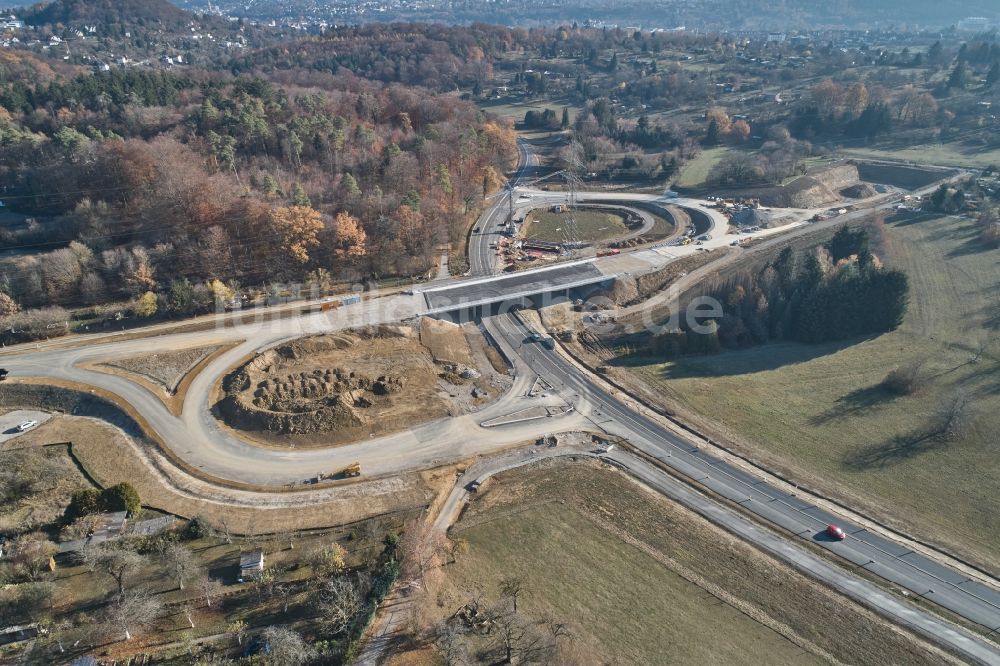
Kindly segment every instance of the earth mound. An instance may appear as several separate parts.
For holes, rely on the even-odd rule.
[[[847,198],[860,199],[865,199],[874,196],[877,192],[873,186],[867,183],[861,183],[841,190],[841,194]]]
[[[320,446],[339,444],[394,432],[475,406],[497,392],[482,377],[460,326],[452,336],[447,362],[410,327],[381,327],[304,338],[264,351],[231,372],[222,382],[222,397],[216,404],[216,413],[229,427],[246,432],[266,443]]]

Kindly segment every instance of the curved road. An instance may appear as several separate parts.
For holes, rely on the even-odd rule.
[[[479,219],[470,237],[469,245],[470,273],[473,277],[491,275],[497,272],[497,252],[490,246],[498,241],[501,236],[501,227],[506,220],[511,206],[511,197],[515,195],[512,189],[520,180],[531,178],[535,174],[539,164],[537,155],[533,152],[531,144],[522,138],[518,138],[517,143],[519,158],[519,167],[509,182],[510,186],[505,188],[498,194],[495,202]]]

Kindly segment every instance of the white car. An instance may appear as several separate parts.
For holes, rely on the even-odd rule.
[[[19,424],[16,429],[20,432],[24,432],[33,428],[39,424],[36,420],[29,420]]]

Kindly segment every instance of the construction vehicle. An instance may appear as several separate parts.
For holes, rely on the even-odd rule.
[[[346,478],[358,477],[361,473],[361,466],[359,462],[355,462],[345,467],[341,472],[342,476]]]

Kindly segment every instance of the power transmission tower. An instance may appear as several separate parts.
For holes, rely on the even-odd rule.
[[[575,153],[568,160],[563,175],[568,188],[567,201],[567,209],[568,217],[563,229],[564,246],[568,252],[572,253],[579,249],[581,242],[576,216],[578,205],[578,196],[582,183],[579,174],[583,166],[581,161]]]

